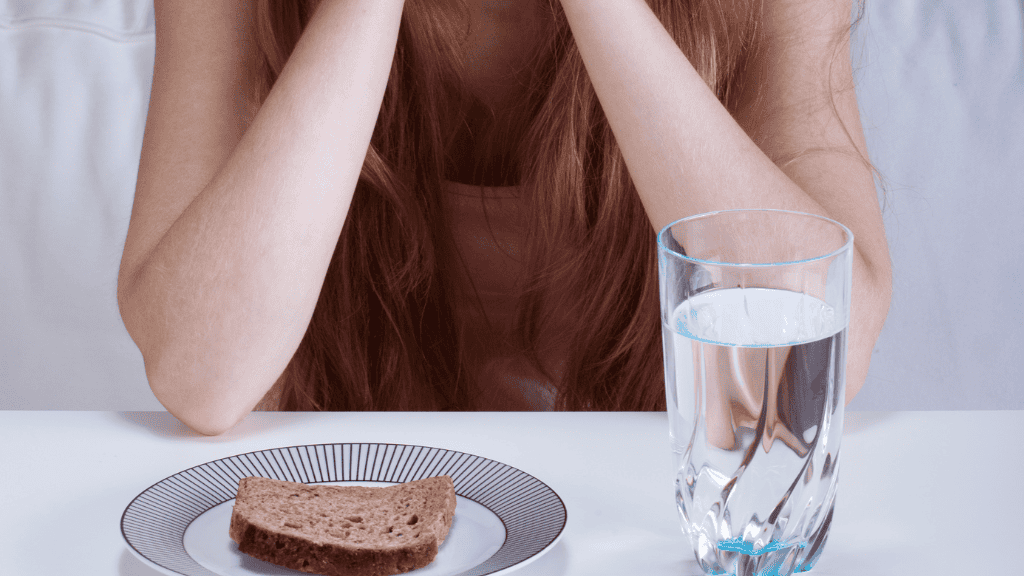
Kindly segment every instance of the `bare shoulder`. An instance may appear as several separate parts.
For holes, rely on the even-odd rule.
[[[849,29],[853,7],[856,0],[761,0],[761,20],[759,24],[763,31],[762,38],[775,47],[782,44],[827,42],[833,39],[838,32]]]
[[[883,282],[887,284],[890,266],[884,228],[857,102],[850,49],[854,0],[764,0],[759,41],[740,81],[743,94],[734,117],[762,151],[829,213],[835,215],[855,233],[858,250]]]
[[[254,112],[252,72],[257,55],[255,36],[255,3],[249,0],[155,0],[156,52],[153,93],[150,121],[159,121],[165,115],[191,115],[193,122],[172,124],[178,130],[191,129],[204,146],[226,139],[235,143],[248,126]]]
[[[835,147],[865,151],[857,114],[849,47],[853,0],[763,0],[756,43],[740,79],[741,95],[736,115],[738,121],[769,156],[776,160],[782,160],[809,148]],[[843,123],[833,122],[837,116]]]
[[[152,89],[131,221],[122,262],[122,273],[135,269],[187,206],[211,180],[244,134],[255,112],[251,74],[257,53],[254,38],[254,2],[247,0],[155,0],[156,45]]]

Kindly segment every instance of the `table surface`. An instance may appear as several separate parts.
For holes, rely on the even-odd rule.
[[[549,552],[514,572],[523,576],[626,574],[689,576],[702,574],[680,530],[673,501],[671,459],[665,413],[252,413],[238,427],[219,437],[197,436],[165,412],[0,411],[0,573],[15,575],[88,574],[153,576],[158,573],[130,553],[120,534],[120,517],[131,499],[156,482],[192,466],[239,453],[291,445],[346,442],[419,444],[476,454],[514,466],[544,481],[563,499],[569,515],[563,537]],[[840,487],[830,539],[813,575],[1020,574],[1018,529],[1024,513],[1024,493],[1021,489],[1024,455],[1018,443],[1024,435],[1024,411],[969,411],[960,412],[848,412],[841,455]]]

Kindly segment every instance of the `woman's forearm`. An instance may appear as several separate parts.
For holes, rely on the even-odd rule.
[[[790,179],[759,149],[713,94],[643,0],[562,0],[572,31],[604,110],[653,226],[657,231],[676,219],[695,214],[733,208],[777,208],[824,214],[824,209]]]
[[[781,170],[721,104],[643,0],[561,0],[572,32],[600,101],[653,227],[658,230],[676,219],[711,211],[742,208],[772,208],[814,213],[838,220],[852,229],[855,236],[854,275],[848,367],[848,400],[860,389],[867,372],[871,351],[887,311],[889,296],[888,259],[871,174],[859,160],[840,155],[840,160],[829,158],[799,175]],[[857,200],[838,191],[847,185]]]
[[[325,0],[312,19],[264,105],[211,180],[177,218],[134,270],[123,270],[120,297],[126,325],[143,353],[151,387],[165,406],[193,428],[211,434],[232,427],[265,394],[292,357],[306,331],[348,210],[381,104],[393,57],[403,5],[403,0]],[[164,166],[148,171],[144,153],[139,185],[168,186],[177,176]]]

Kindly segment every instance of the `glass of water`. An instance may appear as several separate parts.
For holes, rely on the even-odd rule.
[[[809,570],[821,555],[833,516],[844,415],[846,354],[852,275],[853,235],[844,225],[820,216],[777,210],[731,210],[693,216],[668,225],[657,235],[667,404],[676,475],[675,498],[683,529],[705,574],[787,576]]]

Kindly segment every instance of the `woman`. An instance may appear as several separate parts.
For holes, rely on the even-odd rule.
[[[849,56],[850,0],[200,0],[156,1],[156,63],[136,196],[119,279],[119,301],[126,326],[143,354],[151,388],[167,409],[196,431],[214,435],[228,429],[256,406],[284,409],[664,409],[654,232],[686,215],[731,208],[779,208],[822,214],[845,223],[857,237],[846,400],[860,389],[888,307],[890,286],[888,250],[857,111]]]

